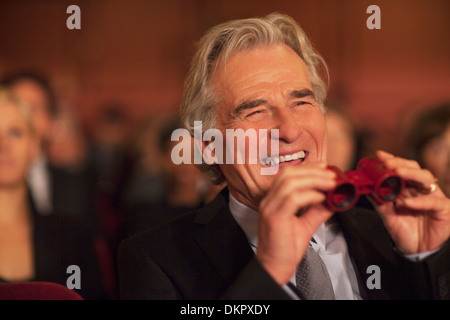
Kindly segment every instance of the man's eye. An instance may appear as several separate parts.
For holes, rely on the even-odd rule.
[[[257,115],[263,113],[263,110],[256,110],[254,111],[253,111],[247,114],[245,117],[246,118],[252,117]]]
[[[311,103],[307,101],[299,101],[294,105],[300,106],[307,105],[311,105]]]

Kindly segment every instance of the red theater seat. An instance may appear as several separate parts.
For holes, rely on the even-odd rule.
[[[77,293],[60,284],[50,282],[32,281],[30,282],[16,282],[0,283],[0,300],[83,300],[83,298]]]

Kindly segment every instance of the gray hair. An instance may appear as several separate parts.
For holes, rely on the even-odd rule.
[[[225,64],[232,55],[238,52],[264,46],[273,46],[285,44],[297,53],[305,63],[310,77],[313,91],[322,110],[325,110],[324,103],[327,91],[327,85],[320,76],[320,66],[328,77],[327,65],[321,56],[313,47],[302,28],[289,16],[278,13],[273,13],[265,17],[233,20],[218,25],[212,28],[201,38],[198,49],[192,60],[189,72],[185,82],[185,90],[181,105],[181,117],[183,124],[190,132],[193,137],[194,121],[202,121],[202,132],[214,128],[216,123],[215,114],[215,107],[218,101],[211,83],[211,76],[218,65]],[[198,164],[198,168],[202,171],[216,184],[221,184],[225,179],[218,165]]]

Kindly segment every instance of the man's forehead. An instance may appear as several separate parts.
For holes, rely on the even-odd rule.
[[[304,62],[302,59],[293,49],[286,45],[282,44],[276,44],[278,45],[262,46],[241,50],[234,53],[226,60],[218,59],[216,67],[216,71],[226,71],[233,70],[233,68],[237,66],[242,67],[265,67],[278,65],[284,63],[290,63],[293,65],[297,64],[302,67],[306,67]],[[251,63],[256,60],[259,64]]]
[[[261,84],[285,85],[290,86],[289,90],[300,90],[305,88],[311,88],[310,84],[309,73],[305,64],[301,58],[290,48],[284,45],[280,45],[272,47],[260,47],[238,52],[231,56],[229,60],[221,66],[218,66],[213,75],[213,82],[216,87],[221,87],[226,90],[235,89],[239,90],[256,85]]]

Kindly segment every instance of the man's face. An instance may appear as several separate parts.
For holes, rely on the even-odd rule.
[[[307,162],[326,160],[326,127],[323,114],[313,94],[309,76],[305,63],[293,50],[283,44],[272,47],[262,47],[237,53],[230,58],[227,63],[216,70],[213,75],[212,80],[215,92],[219,99],[216,110],[217,126],[224,136],[226,129],[254,129],[257,133],[261,129],[266,129],[269,133],[268,145],[271,139],[279,139],[279,169],[277,174],[287,166],[300,166]],[[226,178],[230,193],[240,201],[256,209],[261,199],[269,189],[276,175],[262,175],[260,170],[266,166],[260,162],[256,164],[249,164],[246,160],[246,164],[221,164],[221,169]],[[278,138],[270,134],[271,129],[278,129]],[[287,158],[293,155],[293,160],[281,162]],[[224,156],[226,151],[224,142]]]

